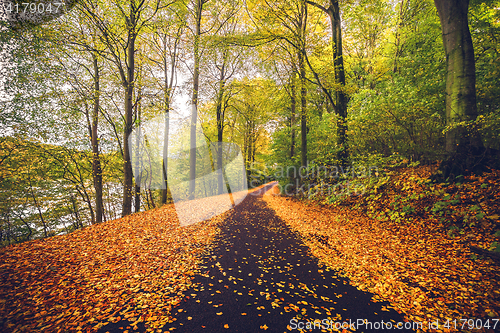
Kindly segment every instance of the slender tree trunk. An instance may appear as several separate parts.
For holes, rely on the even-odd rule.
[[[218,194],[223,194],[223,172],[222,168],[223,156],[222,146],[224,125],[224,120],[222,112],[223,108],[223,99],[225,87],[225,81],[224,77],[225,65],[223,64],[221,68],[220,74],[219,87],[219,91],[217,99],[216,111],[217,125],[217,138],[218,140],[216,148],[217,152],[217,172],[218,190]]]
[[[34,193],[33,186],[32,187],[31,177],[28,177],[30,188],[30,193],[34,202],[35,205],[38,211],[39,216],[42,223],[44,233],[44,237],[46,237],[48,236],[47,229],[48,228],[39,204]]]
[[[302,5],[298,25],[299,32],[298,37],[298,41],[299,49],[297,50],[298,54],[298,60],[300,87],[301,111],[300,117],[301,119],[301,166],[303,167],[307,166],[308,161],[307,160],[307,96],[306,81],[305,58],[306,54],[305,43],[307,20],[307,6],[305,0]]]
[[[307,166],[307,99],[306,80],[306,76],[304,62],[304,57],[301,49],[299,53],[299,59],[298,63],[299,67],[300,85],[301,112],[300,114],[301,124],[301,166]]]
[[[252,163],[255,163],[256,148],[257,142],[257,137],[256,135],[253,139],[253,143],[252,156]]]
[[[251,133],[249,130],[248,137],[247,148],[246,153],[247,167],[249,168],[251,164],[251,158],[252,144]]]
[[[168,156],[169,134],[169,117],[170,93],[169,89],[165,89],[165,108],[164,112],[165,122],[164,134],[163,153],[163,160],[162,165],[163,175],[164,187],[162,190],[161,199],[161,203],[164,204],[167,202],[168,188],[168,178],[167,174],[168,170]]]
[[[94,220],[95,222],[95,214],[93,208],[92,203],[89,196],[87,191],[82,181],[80,181],[80,186],[78,186],[78,183],[75,187],[76,191],[77,191],[82,199],[87,205],[88,206],[91,217],[92,224]],[[81,185],[81,190],[80,188]]]
[[[123,139],[124,177],[123,202],[122,207],[122,217],[131,214],[132,208],[133,182],[133,175],[129,145],[129,137],[132,131],[132,124],[133,126],[132,115],[134,86],[135,64],[135,31],[131,30],[130,29],[128,38],[129,42],[127,49],[127,69],[125,87],[125,122]],[[133,11],[133,5],[131,2],[130,15],[130,25],[135,28],[135,15]]]
[[[455,126],[446,133],[446,150],[448,154],[468,151],[472,148],[483,149],[483,144],[478,133],[468,133],[465,127],[456,125],[460,122],[475,120],[477,116],[475,81],[475,64],[473,44],[468,25],[468,0],[434,0],[441,22],[443,42],[446,55],[447,72],[446,81],[446,126]]]
[[[199,47],[201,31],[201,24],[203,0],[196,0],[195,11],[195,25],[194,48],[194,65],[193,84],[192,107],[190,135],[190,158],[189,189],[189,199],[195,199],[196,171],[196,134],[197,112],[198,100],[200,56]]]
[[[394,73],[398,72],[399,68],[398,67],[398,61],[400,57],[402,52],[401,41],[401,31],[404,26],[403,16],[405,12],[405,0],[400,0],[399,6],[400,5],[398,16],[398,22],[396,26],[395,39],[395,50],[393,68],[393,73]]]
[[[133,83],[128,83],[128,87],[126,88],[125,101],[125,122],[123,138],[123,148],[124,168],[123,166],[124,174],[124,182],[122,212],[122,217],[131,214],[133,175],[131,163],[130,148],[128,140],[130,136],[132,129],[132,103],[133,87]]]
[[[140,196],[141,190],[140,184],[137,184],[136,182],[134,193],[135,193],[134,204],[134,212],[136,213],[140,211],[141,199],[141,194]]]
[[[30,240],[32,233],[32,229],[29,224],[30,223],[28,223],[23,219],[21,215],[18,216],[18,217],[28,229],[29,230],[29,234],[25,237],[27,239],[25,240]],[[2,237],[1,236],[1,229],[0,232],[0,241]],[[9,219],[8,216],[7,219]]]
[[[78,211],[77,201],[75,197],[71,194],[70,197],[72,205],[72,209],[75,217],[75,223],[78,228],[79,228],[83,227],[83,223],[81,222],[80,217]]]
[[[153,209],[156,208],[156,207],[153,196],[151,189],[147,189],[147,193],[149,196],[151,202],[151,206]]]
[[[135,169],[135,187],[134,194],[135,192],[134,211],[136,213],[140,211],[141,199],[141,186],[142,176],[140,172],[142,165],[139,165],[140,157],[140,139],[141,135],[140,131],[137,131],[135,137],[136,142],[135,147],[136,152],[135,153],[136,158]],[[140,126],[141,118],[140,104],[138,104],[138,123]]]
[[[92,152],[93,156],[92,161],[92,168],[94,187],[96,193],[95,204],[95,215],[96,213],[95,222],[97,223],[101,223],[103,219],[103,195],[102,172],[100,160],[99,150],[98,127],[99,106],[100,98],[100,76],[97,57],[94,53],[93,57],[94,73],[94,101],[91,128],[91,136]]]
[[[150,203],[149,196],[147,193],[145,197],[146,203],[146,204],[148,208],[147,208],[148,210],[151,209],[151,205]]]
[[[292,70],[291,79],[291,116],[290,120],[291,134],[290,158],[293,158],[295,153],[295,138],[296,134],[295,129],[296,105],[296,88],[295,84],[296,72]]]
[[[164,187],[161,192],[161,204],[167,203],[169,190],[168,183],[168,161],[169,139],[169,123],[171,96],[175,74],[174,76],[178,53],[177,49],[180,38],[179,36],[180,30],[175,41],[173,54],[171,53],[170,59],[171,63],[170,82],[168,80],[167,56],[167,51],[166,47],[167,42],[165,37],[163,45],[164,49],[163,66],[165,75],[164,80],[164,111],[165,121],[163,153],[163,163],[162,167],[163,171],[163,175]]]
[[[334,101],[331,95],[319,81],[318,75],[314,72],[315,77],[329,99],[336,112],[337,118],[337,143],[339,150],[337,157],[342,167],[347,166],[350,154],[349,152],[347,131],[348,127],[347,122],[347,109],[348,97],[344,90],[345,84],[345,73],[343,59],[341,21],[339,5],[338,0],[330,0],[329,7],[327,8],[313,1],[306,0],[306,2],[320,9],[329,16],[331,24],[332,34],[332,44],[335,82],[338,86],[335,92],[335,96]]]
[[[342,166],[347,166],[349,158],[349,153],[347,133],[347,105],[348,99],[344,90],[345,84],[345,74],[343,60],[341,22],[339,4],[338,0],[331,0],[331,8],[332,10],[330,15],[332,30],[332,37],[334,59],[335,75],[335,79],[340,88],[336,90],[336,106],[338,118],[337,127],[337,143],[340,149],[338,156],[339,161]]]

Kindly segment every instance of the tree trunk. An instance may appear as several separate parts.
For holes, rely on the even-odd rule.
[[[75,188],[78,193],[82,199],[87,205],[89,209],[90,214],[92,223],[94,223],[95,219],[95,216],[91,200],[85,187],[85,186],[82,179],[78,183],[80,184],[81,188],[76,184]]]
[[[395,73],[399,71],[398,65],[398,61],[402,53],[401,36],[401,30],[403,29],[404,25],[404,20],[405,6],[407,6],[409,2],[409,0],[405,3],[405,0],[400,0],[399,7],[400,5],[398,16],[398,22],[396,26],[395,39],[394,46],[395,44],[395,50],[393,68],[393,73]]]
[[[477,114],[475,82],[475,64],[473,44],[468,25],[468,0],[434,0],[441,21],[442,35],[446,57],[447,72],[446,79],[446,125],[454,127],[446,133],[446,152],[450,155],[457,153],[463,153],[470,150],[483,148],[480,136],[475,133],[468,133],[465,126],[456,126],[459,122],[476,120]]]
[[[337,145],[339,150],[337,156],[341,166],[346,167],[349,161],[349,153],[347,129],[347,109],[348,97],[344,90],[345,84],[345,73],[343,59],[341,21],[339,5],[338,0],[330,0],[330,4],[328,8],[324,7],[316,2],[307,0],[307,3],[320,9],[329,16],[331,24],[332,34],[332,44],[335,82],[337,86],[335,89],[335,98],[333,99],[330,93],[320,82],[317,73],[313,71],[317,81],[333,105],[337,116]]]
[[[140,211],[141,199],[141,194],[140,196],[141,189],[140,184],[135,183],[135,193],[134,208],[134,212],[136,213]]]
[[[96,192],[95,205],[95,215],[96,213],[95,222],[97,223],[101,223],[103,219],[103,195],[102,172],[99,153],[98,124],[100,93],[100,80],[98,62],[97,56],[94,53],[93,57],[94,73],[94,101],[92,118],[91,129],[91,141],[93,158],[92,159],[92,170],[95,192]]]
[[[349,154],[347,132],[347,96],[344,90],[345,86],[345,74],[343,60],[342,43],[341,22],[339,6],[338,0],[331,0],[331,12],[330,16],[332,29],[332,38],[335,75],[335,81],[340,86],[336,91],[336,106],[338,119],[337,124],[337,142],[339,150],[338,157],[341,166],[346,167],[349,159]]]
[[[31,180],[31,177],[28,175],[29,184],[30,188],[30,193],[31,195],[38,212],[40,219],[40,220],[42,223],[44,233],[44,237],[47,237],[48,235],[47,231],[48,227],[43,216],[43,214],[39,204],[36,198],[33,188]]]
[[[301,123],[301,166],[307,166],[307,103],[306,76],[304,62],[304,57],[302,51],[300,51],[298,65],[299,65],[300,87],[301,111],[300,115]]]
[[[247,164],[247,168],[250,168],[251,163],[252,147],[252,134],[251,127],[250,127],[249,127],[247,144],[246,157]],[[251,124],[249,125],[251,126]]]
[[[80,217],[78,211],[78,206],[76,198],[72,195],[74,194],[70,194],[70,198],[72,205],[72,210],[74,214],[75,220],[75,225],[77,228],[81,228],[83,227],[83,223],[81,222]]]
[[[127,85],[125,96],[125,122],[123,140],[123,148],[124,168],[123,166],[124,174],[124,183],[123,196],[122,213],[122,217],[131,214],[133,175],[131,163],[130,148],[128,140],[130,136],[132,129],[132,103],[133,87],[133,83],[129,81]]]
[[[296,135],[295,131],[295,127],[296,105],[296,89],[295,82],[296,72],[292,70],[290,85],[291,83],[291,116],[290,120],[291,134],[290,158],[293,158],[295,153],[295,135]]]
[[[189,189],[189,199],[195,199],[196,171],[196,134],[197,112],[198,100],[199,78],[199,71],[200,61],[199,46],[201,31],[201,24],[203,0],[196,0],[195,9],[195,21],[194,52],[194,65],[193,84],[192,107],[190,134],[190,158]]]
[[[473,126],[466,126],[462,122],[472,123],[477,117],[477,111],[475,81],[475,64],[473,44],[469,29],[467,16],[469,0],[434,0],[441,22],[443,43],[446,55],[447,72],[446,77],[446,124],[448,128],[445,139],[445,146],[447,157],[440,165],[438,172],[432,178],[439,181],[444,181],[472,173],[480,173],[486,170],[486,166],[497,167],[499,162],[490,150],[486,150],[483,145],[480,134]]]
[[[156,208],[156,207],[153,196],[151,189],[149,189],[151,188],[147,189],[147,196],[148,194],[150,199],[151,205],[151,206],[153,209]],[[149,203],[148,206],[149,208]]]
[[[168,156],[169,134],[169,118],[170,92],[166,88],[165,97],[165,109],[164,113],[165,119],[164,138],[163,153],[163,160],[162,164],[163,176],[164,187],[162,190],[161,200],[161,204],[165,204],[167,202],[168,186],[168,178],[167,174],[168,168]]]
[[[305,43],[306,26],[307,12],[307,7],[304,1],[301,11],[301,16],[299,22],[299,27],[300,31],[299,38],[298,62],[299,70],[300,87],[301,109],[301,166],[306,168],[307,164],[307,98],[306,82],[305,59],[306,54]]]
[[[135,192],[134,210],[135,214],[140,211],[141,199],[141,194],[140,196],[141,188],[142,175],[140,171],[142,166],[139,163],[140,159],[140,143],[141,135],[140,131],[136,131],[135,140],[135,154],[136,158],[135,165],[135,187],[134,194]],[[138,110],[136,110],[137,114],[138,125],[142,124],[141,123],[141,119],[140,104],[137,104]]]
[[[222,143],[223,139],[224,121],[222,112],[223,108],[223,100],[225,85],[225,64],[223,64],[220,71],[219,90],[217,101],[216,109],[217,129],[217,139],[218,141],[216,149],[217,151],[217,170],[218,190],[218,194],[223,194],[223,167],[222,163],[223,159]]]
[[[127,49],[127,74],[125,85],[125,122],[123,139],[124,177],[123,201],[122,208],[122,217],[131,214],[133,189],[133,175],[129,145],[129,137],[132,131],[133,96],[134,88],[135,62],[135,32],[132,28],[128,33],[129,34],[128,38],[129,42]],[[135,28],[135,14],[133,11],[133,6],[131,2],[130,15],[130,26]]]
[[[163,45],[164,48],[163,53],[163,66],[165,78],[164,79],[164,108],[165,122],[164,137],[163,158],[163,162],[162,166],[163,174],[164,187],[161,192],[161,204],[167,203],[168,195],[169,191],[168,182],[168,166],[169,132],[169,121],[171,97],[175,74],[174,76],[175,71],[178,53],[177,48],[180,37],[178,37],[175,41],[174,49],[173,53],[170,53],[171,68],[170,77],[170,82],[168,81],[167,72],[168,74],[167,63],[167,54],[166,45],[167,43],[165,38]]]

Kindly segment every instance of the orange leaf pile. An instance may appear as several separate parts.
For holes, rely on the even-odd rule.
[[[184,296],[183,292],[190,288],[194,273],[198,270],[201,255],[207,252],[214,237],[219,231],[218,225],[223,216],[186,227],[180,227],[172,204],[160,208],[96,225],[65,235],[25,243],[0,249],[0,332],[33,332],[37,331],[54,332],[83,331],[92,332],[109,322],[128,321],[132,328],[142,321],[150,331],[172,320],[170,313]]]
[[[457,239],[452,239],[445,234],[436,232],[429,224],[429,219],[413,220],[411,224],[375,220],[347,207],[322,207],[312,204],[306,204],[293,199],[271,195],[263,197],[269,206],[295,231],[300,234],[304,242],[321,262],[334,269],[350,279],[351,283],[361,289],[375,294],[374,300],[388,300],[398,312],[404,313],[407,320],[417,322],[440,319],[440,331],[448,331],[442,326],[447,319],[455,320],[475,318],[484,320],[500,318],[500,281],[498,277],[498,265],[488,259],[472,260],[470,249]]]

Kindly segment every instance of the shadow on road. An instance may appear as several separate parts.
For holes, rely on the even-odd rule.
[[[325,267],[319,265],[317,259],[311,256],[308,249],[283,221],[275,215],[262,199],[262,195],[275,185],[271,182],[249,196],[231,212],[222,226],[222,231],[216,243],[214,251],[204,259],[202,275],[196,275],[194,282],[200,285],[188,291],[183,301],[171,311],[176,320],[163,327],[163,331],[196,332],[299,332],[299,327],[307,328],[307,322],[317,321],[313,332],[342,332],[341,324],[349,331],[364,332],[388,332],[380,326],[389,322],[394,326],[404,318],[393,309],[386,309],[387,303],[375,303],[371,301],[372,295],[349,285],[348,281]],[[372,327],[352,325],[364,319],[372,323]],[[103,331],[112,331],[113,326],[108,324]],[[398,332],[407,332],[411,330],[399,330],[393,329]]]

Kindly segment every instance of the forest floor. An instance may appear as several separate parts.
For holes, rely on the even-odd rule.
[[[322,202],[275,196],[264,196],[270,208],[294,230],[300,234],[303,242],[320,261],[349,279],[350,283],[358,288],[375,294],[374,299],[391,302],[389,307],[404,315],[407,321],[439,323],[438,331],[463,332],[500,331],[500,261],[471,251],[471,247],[482,248],[484,252],[492,250],[498,255],[494,248],[498,246],[500,223],[500,171],[494,171],[478,176],[467,176],[461,183],[443,184],[430,184],[429,177],[436,169],[436,165],[413,168],[399,168],[384,170],[384,175],[380,175],[379,186],[370,186],[362,196],[353,195],[333,205],[326,205]]]
[[[142,332],[146,331],[211,332],[289,332],[316,320],[315,331],[354,331],[361,332],[380,331],[352,325],[339,328],[340,324],[366,319],[376,326],[382,323],[422,322],[423,332],[439,323],[438,331],[492,331],[500,316],[500,279],[498,262],[470,251],[470,245],[488,249],[497,238],[494,234],[498,223],[498,172],[467,179],[462,184],[440,185],[423,184],[428,167],[398,169],[376,192],[384,194],[364,198],[349,198],[336,207],[274,195],[262,195],[270,186],[250,195],[234,209],[210,220],[180,228],[172,205],[92,226],[70,234],[25,243],[0,249],[0,332]],[[412,194],[427,193],[405,201],[398,190],[410,186]],[[398,200],[412,205],[414,211],[390,205],[399,194]],[[265,194],[277,194],[275,186]],[[477,201],[480,211],[473,207]]]

